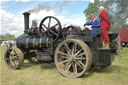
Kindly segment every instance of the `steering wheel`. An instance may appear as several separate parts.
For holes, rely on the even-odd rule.
[[[61,33],[61,25],[60,21],[56,18],[52,16],[48,16],[44,18],[41,22],[39,26],[39,33],[42,34],[46,33],[46,37],[47,35],[48,37],[54,39],[52,40],[53,42],[57,41]]]

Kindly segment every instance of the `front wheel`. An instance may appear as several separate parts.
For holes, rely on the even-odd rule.
[[[55,56],[54,58],[56,66],[59,72],[66,77],[73,78],[79,77],[83,75],[84,73],[88,71],[92,63],[92,55],[90,50],[88,46],[83,41],[76,39],[69,39],[65,40],[58,45],[55,52]]]
[[[24,61],[24,55],[20,49],[14,46],[6,50],[4,58],[5,62],[9,68],[14,69],[19,69],[22,65]]]

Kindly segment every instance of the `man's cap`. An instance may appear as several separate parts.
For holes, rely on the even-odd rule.
[[[98,7],[104,9],[104,6],[103,6]]]

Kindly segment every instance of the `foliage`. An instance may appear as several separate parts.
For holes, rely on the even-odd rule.
[[[3,35],[0,35],[0,39],[9,40],[15,40],[15,35],[13,35],[11,34],[7,33]]]
[[[86,19],[89,20],[90,20],[90,14],[95,14],[98,19],[99,15],[99,11],[98,9],[100,5],[103,5],[104,6],[106,11],[108,12],[110,21],[113,29],[112,30],[114,31],[121,28],[128,28],[128,10],[127,3],[128,5],[128,0],[101,0],[103,1],[99,0],[95,0],[95,3],[94,4],[92,3],[89,4],[87,9],[84,10],[84,14],[86,15]]]
[[[94,15],[98,18],[99,13],[98,10],[99,3],[98,5],[99,1],[97,0],[95,0],[95,1],[94,5],[93,3],[89,3],[88,8],[84,10],[84,13],[86,17],[86,20],[91,20],[90,15],[92,14],[96,14]]]
[[[24,36],[24,33],[23,33],[16,38],[19,38]]]

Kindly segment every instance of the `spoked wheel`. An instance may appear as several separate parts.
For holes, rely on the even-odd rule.
[[[42,20],[40,24],[39,29],[40,34],[42,34],[46,33],[47,36],[51,38],[53,38],[53,42],[57,41],[58,37],[59,38],[61,31],[61,25],[60,21],[56,18],[52,16],[48,16],[46,17]]]
[[[5,54],[4,59],[9,68],[14,69],[19,69],[22,65],[24,61],[24,55],[20,49],[16,47],[12,47],[8,49],[7,50]]]
[[[92,57],[91,52],[89,48],[83,41],[75,39],[68,39],[60,43],[57,47],[55,52],[55,56],[54,58],[56,66],[59,72],[66,77],[73,78],[79,77],[83,75],[86,71],[87,72],[91,65],[92,61]]]

